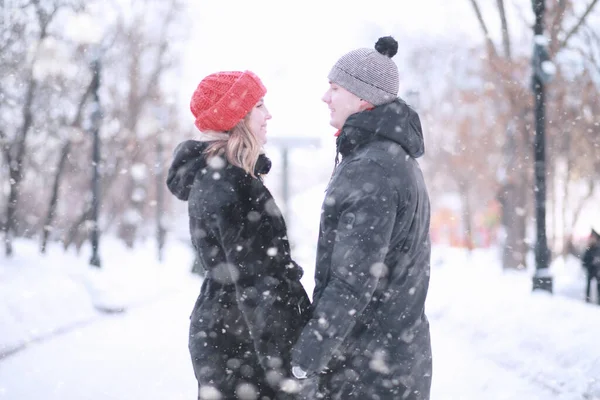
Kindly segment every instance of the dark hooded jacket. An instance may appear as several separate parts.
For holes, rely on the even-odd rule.
[[[315,277],[312,316],[293,351],[293,365],[298,365],[312,375],[319,375],[320,390],[333,398],[354,399],[399,399],[420,400],[429,399],[432,369],[429,325],[424,310],[429,281],[430,265],[430,204],[422,173],[416,159],[424,153],[424,144],[420,121],[417,113],[399,99],[394,102],[352,115],[347,120],[336,143],[343,160],[336,168],[330,181],[322,208]]]
[[[588,246],[585,251],[583,255],[582,260],[583,267],[587,270],[588,274],[588,280],[596,277],[600,278],[600,234],[593,229],[592,230],[590,236],[594,239]]]
[[[224,398],[236,398],[235,392],[241,382],[249,382],[259,389],[258,394],[272,399],[273,393],[267,386],[265,370],[275,369],[285,375],[289,369],[291,346],[296,340],[308,314],[310,302],[300,282],[302,270],[291,258],[284,219],[272,196],[259,177],[270,170],[270,161],[261,154],[256,167],[256,178],[218,156],[209,160],[203,153],[208,144],[195,141],[186,141],[178,146],[166,180],[170,191],[181,200],[188,201],[191,238],[199,260],[206,272],[201,291],[191,315],[190,346],[194,368],[199,384],[216,387]]]

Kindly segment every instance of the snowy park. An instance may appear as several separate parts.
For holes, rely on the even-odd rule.
[[[262,400],[270,378],[299,391],[300,383],[321,379],[319,400],[600,400],[600,0],[0,0],[0,400]],[[215,325],[243,321],[243,329],[218,329],[236,345],[208,345]],[[269,352],[297,333],[287,351]],[[196,358],[206,346],[219,357]],[[238,386],[237,373],[256,379]],[[210,295],[213,306],[194,314]],[[222,371],[205,360],[226,360]],[[431,359],[423,307],[431,332]],[[236,394],[225,397],[213,384]]]
[[[149,240],[130,251],[119,241],[110,237],[103,239],[101,256],[104,269],[86,268],[91,252],[88,245],[79,252],[65,252],[58,246],[50,247],[47,255],[40,256],[34,242],[23,240],[16,243],[17,257],[0,262],[2,334],[0,344],[0,399],[15,400],[43,397],[47,399],[190,399],[197,394],[187,347],[189,315],[203,279],[189,272],[194,258],[190,245],[183,234],[171,237],[166,246],[162,263],[156,260],[156,242]],[[434,369],[432,391],[432,400],[519,399],[557,400],[600,399],[600,347],[596,346],[600,322],[600,306],[584,303],[584,272],[578,259],[556,260],[551,269],[554,280],[554,295],[531,290],[532,271],[506,271],[501,267],[499,248],[468,251],[439,245],[433,249],[430,291],[426,311],[431,323]],[[324,188],[318,187],[292,200],[292,234],[293,238],[314,237],[318,232],[319,196]],[[302,280],[308,292],[312,293],[314,249],[310,240],[302,240],[293,253],[306,272]]]
[[[38,256],[34,245],[25,241],[17,243],[18,258],[0,263],[1,290],[0,313],[2,321],[0,372],[0,398],[8,400],[44,399],[187,399],[196,397],[196,386],[187,349],[188,317],[200,287],[201,278],[188,272],[193,257],[188,245],[179,241],[168,242],[164,263],[155,262],[153,243],[148,243],[134,252],[128,251],[116,241],[107,238],[102,255],[106,268],[100,272],[84,268],[89,255],[89,248],[82,249],[81,254],[64,254],[60,248],[52,248],[45,258]],[[494,250],[467,253],[447,248],[434,250],[430,293],[426,311],[431,322],[434,368],[432,394],[434,400],[516,399],[557,400],[600,399],[600,349],[597,345],[597,333],[600,328],[600,307],[582,302],[583,274],[578,263],[555,264],[552,269],[556,279],[556,293],[552,296],[542,293],[531,293],[531,273],[503,273]],[[310,266],[305,264],[307,287],[310,280]],[[123,312],[107,313],[105,309],[119,309]]]

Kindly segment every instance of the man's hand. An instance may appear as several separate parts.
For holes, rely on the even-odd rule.
[[[292,374],[296,379],[301,380],[306,379],[307,377],[307,372],[298,366],[293,366],[292,369]]]

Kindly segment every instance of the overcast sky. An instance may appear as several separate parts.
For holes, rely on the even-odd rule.
[[[327,87],[327,74],[337,59],[347,51],[360,47],[372,47],[379,36],[393,34],[402,48],[394,59],[402,67],[403,49],[418,47],[423,41],[444,40],[454,37],[467,41],[481,41],[481,34],[469,0],[307,0],[291,2],[276,0],[230,0],[226,1],[190,0],[191,35],[184,61],[184,73],[181,79],[181,100],[187,102],[200,79],[208,74],[220,70],[252,70],[260,76],[268,90],[265,100],[273,115],[269,130],[271,135],[304,135],[319,136],[332,130],[328,125],[328,111],[320,99]],[[497,15],[491,14],[496,0],[480,0],[481,5],[490,12],[489,19],[490,30],[499,32]],[[411,89],[411,82],[404,78],[400,67],[401,93]]]

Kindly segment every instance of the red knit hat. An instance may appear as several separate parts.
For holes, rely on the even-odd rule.
[[[231,72],[220,72],[209,75],[202,80],[193,94],[190,105],[191,112],[196,119],[195,124],[200,131],[213,131],[222,132],[230,130],[248,114],[256,104],[266,93],[266,89],[258,77],[250,71],[241,72],[235,71]]]

